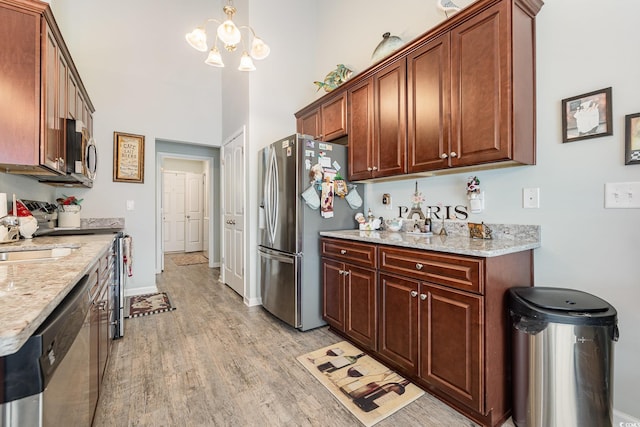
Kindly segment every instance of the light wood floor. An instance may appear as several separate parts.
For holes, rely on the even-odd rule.
[[[170,254],[166,257],[165,272],[156,277],[159,290],[167,292],[177,309],[171,312],[125,320],[125,336],[113,345],[93,426],[358,426],[359,422],[340,403],[295,360],[297,356],[342,340],[325,327],[306,332],[300,332],[282,323],[259,307],[246,307],[239,295],[225,285],[218,282],[219,269],[209,269],[206,264],[176,266]],[[473,422],[427,394],[381,422],[376,426],[476,426]]]

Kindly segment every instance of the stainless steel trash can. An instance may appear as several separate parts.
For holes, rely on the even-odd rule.
[[[513,421],[519,427],[602,427],[613,426],[613,387],[612,383],[613,367],[613,342],[618,340],[617,312],[609,303],[593,295],[572,289],[541,287],[521,287],[509,289],[509,308],[512,321]]]

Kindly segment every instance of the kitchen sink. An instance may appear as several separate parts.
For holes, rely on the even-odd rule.
[[[46,249],[38,249],[18,251],[0,251],[0,264],[29,262],[53,260],[59,259],[67,256],[73,252],[79,246],[68,246],[66,247],[58,247]]]

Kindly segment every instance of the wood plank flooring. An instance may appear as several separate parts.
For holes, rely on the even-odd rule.
[[[166,291],[177,309],[169,312],[125,320],[125,336],[113,345],[93,426],[358,426],[359,422],[340,403],[295,360],[297,356],[342,340],[325,327],[306,332],[300,332],[284,324],[259,307],[246,307],[238,294],[218,281],[219,269],[209,269],[206,264],[176,266],[168,254],[164,272],[156,277],[159,291]],[[473,422],[427,394],[381,422],[376,426],[476,426]]]

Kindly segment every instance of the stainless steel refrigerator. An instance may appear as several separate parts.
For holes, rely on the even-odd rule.
[[[262,303],[265,309],[288,324],[303,331],[325,325],[322,319],[322,301],[319,232],[323,231],[355,228],[354,216],[357,210],[352,209],[344,198],[333,197],[333,217],[322,216],[322,208],[312,209],[302,196],[302,192],[310,188],[312,171],[322,166],[323,175],[330,175],[337,171],[343,178],[347,177],[347,159],[346,146],[316,141],[305,135],[295,134],[271,144],[260,152],[259,167],[260,214],[259,223],[259,275]],[[314,190],[320,198],[322,191]]]

